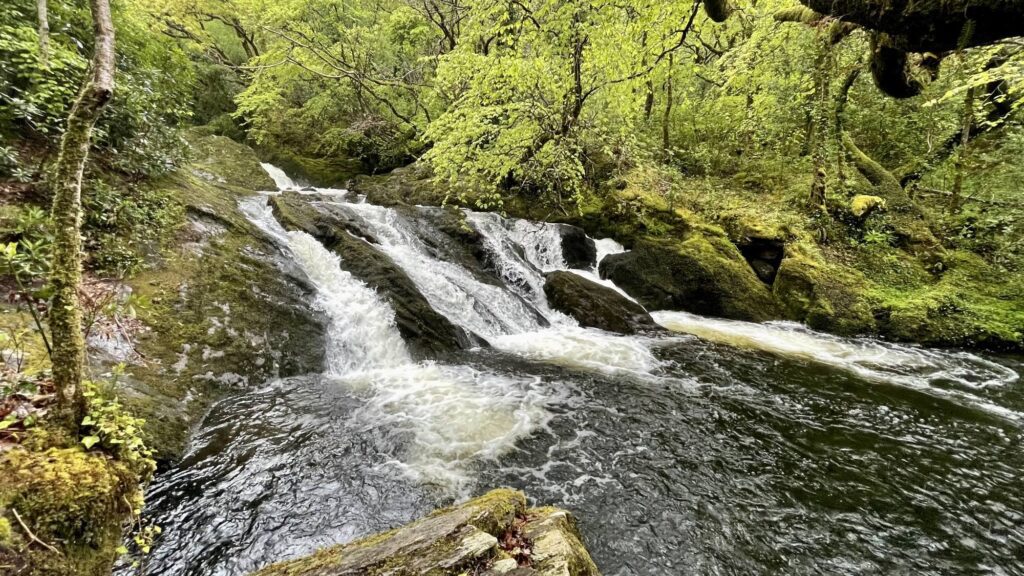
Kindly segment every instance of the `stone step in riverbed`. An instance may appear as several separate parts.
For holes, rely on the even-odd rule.
[[[307,557],[275,564],[261,570],[251,576],[404,576],[408,575],[459,576],[464,574],[478,576],[514,575],[519,576],[599,576],[599,572],[583,544],[570,512],[553,507],[527,508],[525,494],[509,489],[498,489],[464,503],[436,511],[429,516],[393,530],[348,543],[323,549]]]

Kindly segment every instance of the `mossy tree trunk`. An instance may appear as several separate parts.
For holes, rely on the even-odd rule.
[[[850,92],[862,70],[859,61],[848,73],[837,95],[834,114],[834,143],[836,155],[836,179],[845,190],[846,183],[845,162],[844,146],[842,140],[845,129],[845,109],[848,102]]]
[[[833,115],[830,106],[832,46],[826,30],[830,25],[826,22],[818,25],[818,33],[814,69],[814,92],[812,98],[811,143],[809,147],[813,163],[813,178],[807,203],[813,208],[825,210],[825,200],[826,196],[828,149],[832,124],[831,120]]]
[[[663,152],[667,158],[669,156],[671,147],[670,134],[670,122],[674,104],[673,81],[673,71],[674,59],[673,55],[669,55],[667,78],[665,82],[665,107],[662,125],[662,142]]]
[[[969,154],[969,147],[971,135],[971,127],[974,123],[975,86],[970,86],[966,92],[962,116],[961,141],[955,162],[953,188],[950,195],[948,208],[951,212],[960,211],[965,167]]]
[[[52,187],[54,191],[52,214],[55,226],[51,280],[55,292],[50,318],[53,347],[52,359],[54,380],[58,395],[59,417],[73,430],[86,410],[82,387],[85,346],[82,327],[82,313],[79,297],[81,278],[81,187],[85,165],[91,145],[93,129],[102,111],[113,95],[115,68],[114,33],[109,0],[90,0],[95,38],[94,54],[80,93],[70,112],[61,145]]]

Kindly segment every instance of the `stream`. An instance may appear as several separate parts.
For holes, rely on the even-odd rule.
[[[195,432],[185,458],[155,479],[148,496],[148,514],[164,531],[140,572],[147,574],[231,576],[412,521],[434,509],[502,485],[524,490],[534,503],[562,506],[574,512],[593,559],[607,575],[745,574],[1024,574],[1024,387],[1019,380],[1022,359],[831,336],[788,322],[754,324],[659,310],[651,315],[671,332],[654,336],[622,336],[587,328],[547,306],[543,272],[565,268],[558,232],[550,225],[467,211],[467,220],[482,236],[495,272],[488,278],[448,257],[428,219],[364,202],[343,190],[318,190],[314,202],[345,212],[372,233],[373,244],[403,269],[437,312],[490,345],[426,361],[414,359],[394,324],[394,312],[379,294],[339,267],[339,258],[306,233],[285,231],[274,218],[264,194],[241,201],[242,213],[287,251],[316,287],[315,305],[328,317],[328,356],[323,373],[270,382],[217,403]],[[280,169],[267,167],[281,190],[297,188]],[[597,240],[599,257],[624,249],[611,240]],[[594,269],[574,272],[599,281]]]

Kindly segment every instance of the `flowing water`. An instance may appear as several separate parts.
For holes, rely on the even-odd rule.
[[[318,290],[314,303],[330,319],[325,373],[276,381],[218,403],[199,428],[183,461],[159,475],[150,492],[151,516],[165,531],[143,570],[146,574],[233,575],[408,522],[438,506],[501,485],[521,488],[537,502],[574,510],[589,549],[605,574],[1024,574],[1024,390],[1019,380],[1020,358],[994,357],[824,335],[790,323],[750,324],[666,311],[652,314],[671,333],[631,338],[585,328],[549,308],[543,294],[543,272],[565,268],[555,227],[469,211],[467,221],[482,234],[490,266],[476,270],[446,251],[424,208],[405,212],[354,201],[336,190],[334,199],[317,201],[321,209],[343,210],[371,232],[373,243],[404,269],[436,310],[490,344],[431,362],[413,361],[394,324],[394,313],[380,295],[340,268],[341,260],[307,234],[282,230],[261,196],[242,202],[242,212],[293,256]],[[297,188],[282,171],[267,167],[281,189]],[[623,250],[611,240],[598,240],[598,257]],[[573,271],[594,279],[595,269]]]

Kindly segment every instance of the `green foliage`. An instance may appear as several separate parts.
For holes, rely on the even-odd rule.
[[[25,183],[31,180],[31,174],[22,164],[21,160],[17,151],[9,147],[0,145],[0,177],[8,178],[17,182]]]
[[[157,254],[183,220],[181,204],[172,197],[171,191],[160,187],[134,185],[121,181],[92,180],[88,182],[83,197],[84,218],[83,223],[84,245],[89,255],[88,266],[110,276],[123,277],[138,270],[147,255]]]
[[[145,443],[142,434],[145,421],[126,412],[118,401],[114,399],[111,391],[118,375],[123,374],[124,366],[117,366],[114,372],[115,381],[100,383],[87,383],[84,394],[87,399],[88,407],[87,414],[80,424],[84,431],[80,441],[86,450],[101,449],[127,464],[143,481],[147,480],[155,470],[154,453]]]
[[[156,176],[171,169],[182,159],[183,145],[175,130],[190,114],[191,69],[184,55],[169,39],[153,34],[142,12],[131,4],[117,3],[113,9],[117,33],[118,67],[114,100],[97,127],[95,140],[98,153],[94,160],[132,177]],[[16,0],[0,7],[0,61],[6,63],[0,71],[0,132],[40,140],[51,150],[55,150],[71,105],[76,97],[91,51],[92,26],[88,8],[85,4],[50,3],[51,40],[47,68],[40,65],[39,42],[35,24],[35,3],[28,0]]]

